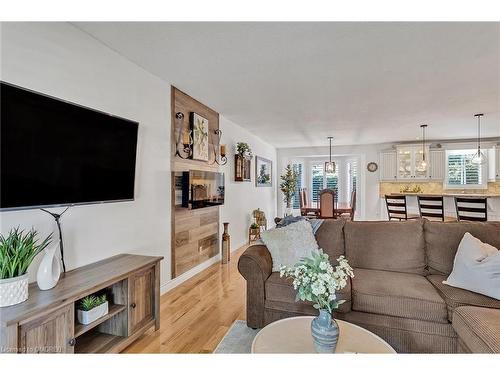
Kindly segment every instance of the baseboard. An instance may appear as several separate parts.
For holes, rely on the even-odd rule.
[[[168,281],[160,286],[160,294],[164,294],[188,280],[212,265],[220,261],[221,257],[220,253],[215,256],[202,263],[181,275],[174,279]],[[238,246],[234,246],[231,251],[232,253],[238,250],[242,247],[247,245],[247,242],[244,242]]]
[[[200,264],[179,276],[174,279],[168,281],[160,286],[160,293],[163,294],[178,286],[207,268],[215,263],[219,262],[221,259],[221,255],[217,253],[217,255]]]

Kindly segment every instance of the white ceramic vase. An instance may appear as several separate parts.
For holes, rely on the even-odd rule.
[[[57,250],[59,245],[59,241],[50,247],[47,247],[44,251],[44,256],[39,266],[37,273],[37,282],[38,286],[41,290],[45,290],[52,289],[57,283],[60,277],[61,272],[61,268],[59,260],[57,256]]]
[[[17,277],[5,279],[0,279],[0,307],[4,307],[14,305],[22,302],[28,299],[28,273]]]

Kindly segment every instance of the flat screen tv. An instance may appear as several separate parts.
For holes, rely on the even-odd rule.
[[[0,109],[1,113],[0,128],[0,210],[9,210],[134,200],[134,194],[138,123],[84,107],[25,89],[0,81]]]
[[[216,206],[224,204],[224,173],[195,170],[190,170],[190,171],[182,173],[182,206],[187,208],[194,209]]]

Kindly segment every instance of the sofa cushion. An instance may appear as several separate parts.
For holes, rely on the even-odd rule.
[[[273,272],[266,281],[265,290],[266,307],[269,308],[281,309],[290,308],[290,311],[295,311],[299,312],[305,309],[303,305],[312,307],[312,303],[308,302],[300,301],[295,302],[296,292],[292,285],[292,280],[288,278],[281,278],[279,272]],[[351,286],[349,280],[347,286],[337,294],[337,299],[342,300],[346,300],[346,302],[340,305],[338,311],[341,312],[346,312],[350,311],[351,299]]]
[[[454,310],[452,324],[459,338],[460,343],[465,345],[472,353],[500,353],[500,310],[480,307],[468,306],[462,306]]]
[[[344,235],[343,231],[345,220],[325,219],[315,234],[318,245],[326,254],[328,254],[332,263],[335,263],[335,260],[340,256],[345,254]]]
[[[452,271],[454,258],[459,245],[465,233],[468,232],[476,238],[497,248],[500,248],[500,222],[437,222],[425,221],[424,227],[427,261],[430,274],[443,274],[447,275]]]
[[[453,310],[460,306],[467,305],[500,309],[500,301],[483,295],[466,290],[450,286],[442,283],[446,278],[446,276],[440,275],[429,275],[427,278],[437,290],[445,301],[448,311],[448,318],[450,322],[452,319]]]
[[[357,311],[398,317],[438,322],[447,322],[447,311],[445,302],[427,279],[423,276],[413,274],[356,268],[353,272],[355,276],[352,280],[352,310]]]
[[[425,245],[423,227],[423,220],[412,220],[404,222],[346,222],[344,228],[345,238],[346,256],[352,267],[411,273],[425,275]]]

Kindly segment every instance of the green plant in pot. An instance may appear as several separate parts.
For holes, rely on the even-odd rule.
[[[80,323],[85,325],[89,324],[105,315],[109,313],[109,307],[106,294],[99,295],[89,295],[85,297],[78,301],[77,306],[77,318]]]
[[[25,301],[28,297],[28,268],[36,256],[46,248],[51,243],[52,233],[47,236],[41,243],[38,238],[38,232],[33,229],[26,232],[17,228],[10,230],[7,236],[0,234],[0,307],[14,305]]]
[[[252,158],[252,151],[248,143],[242,142],[238,142],[236,146],[236,150],[238,154],[242,156],[244,159],[249,160]]]
[[[291,208],[292,200],[296,190],[297,186],[298,179],[298,175],[294,168],[289,164],[285,169],[284,174],[280,176],[281,180],[280,189],[284,196],[284,201],[286,204],[286,211],[285,216],[291,215]]]

